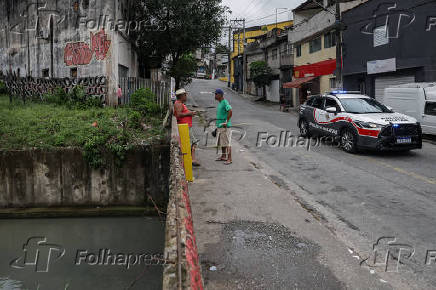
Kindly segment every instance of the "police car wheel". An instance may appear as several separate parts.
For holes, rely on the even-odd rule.
[[[357,148],[356,143],[357,140],[355,132],[354,132],[350,129],[346,129],[342,131],[341,136],[340,143],[341,141],[341,146],[343,150],[349,153],[355,153]]]
[[[299,125],[300,133],[301,136],[304,137],[309,137],[310,135],[309,127],[308,123],[304,120],[302,120]]]

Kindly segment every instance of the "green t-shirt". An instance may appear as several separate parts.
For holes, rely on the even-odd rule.
[[[223,122],[224,124],[227,120],[227,115],[228,111],[232,110],[232,108],[229,103],[226,99],[223,99],[219,104],[217,108],[217,117],[216,126],[221,129]],[[227,124],[227,127],[231,127],[231,121],[229,120]]]

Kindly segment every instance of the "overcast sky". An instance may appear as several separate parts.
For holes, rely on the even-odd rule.
[[[231,18],[245,18],[247,22],[247,27],[251,26],[267,24],[271,23],[275,23],[275,18],[276,8],[286,8],[289,10],[281,9],[278,10],[278,22],[287,20],[292,19],[292,15],[291,10],[295,8],[305,0],[222,0],[222,4],[229,7],[232,11]]]
[[[285,9],[279,9],[277,17],[278,22],[292,19],[292,10],[305,1],[306,0],[222,0],[222,5],[229,7],[232,12],[229,19],[242,18],[246,18],[246,27],[275,23],[276,19],[276,8],[287,8]],[[227,44],[228,34],[226,29],[224,29],[221,41],[222,44]]]

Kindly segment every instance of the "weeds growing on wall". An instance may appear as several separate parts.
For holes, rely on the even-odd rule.
[[[85,160],[94,168],[101,168],[106,166],[110,155],[114,156],[114,160],[118,166],[122,165],[128,151],[137,145],[148,144],[160,139],[164,136],[165,131],[162,125],[163,110],[155,102],[155,96],[148,90],[142,90],[133,97],[134,105],[118,108],[107,107],[103,108],[98,100],[84,99],[83,91],[78,87],[68,95],[61,89],[57,90],[50,94],[44,95],[43,101],[28,102],[25,104],[17,99],[10,105],[7,95],[0,95],[0,149],[20,149],[33,148],[50,149],[58,147],[78,147],[82,149]]]

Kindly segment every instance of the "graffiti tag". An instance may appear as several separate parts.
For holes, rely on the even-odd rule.
[[[108,38],[106,33],[102,30],[94,35],[91,31],[90,34],[90,44],[83,42],[68,43],[65,47],[64,52],[64,61],[67,66],[84,65],[88,65],[91,61],[94,54],[96,60],[103,60],[106,58],[111,42]]]

